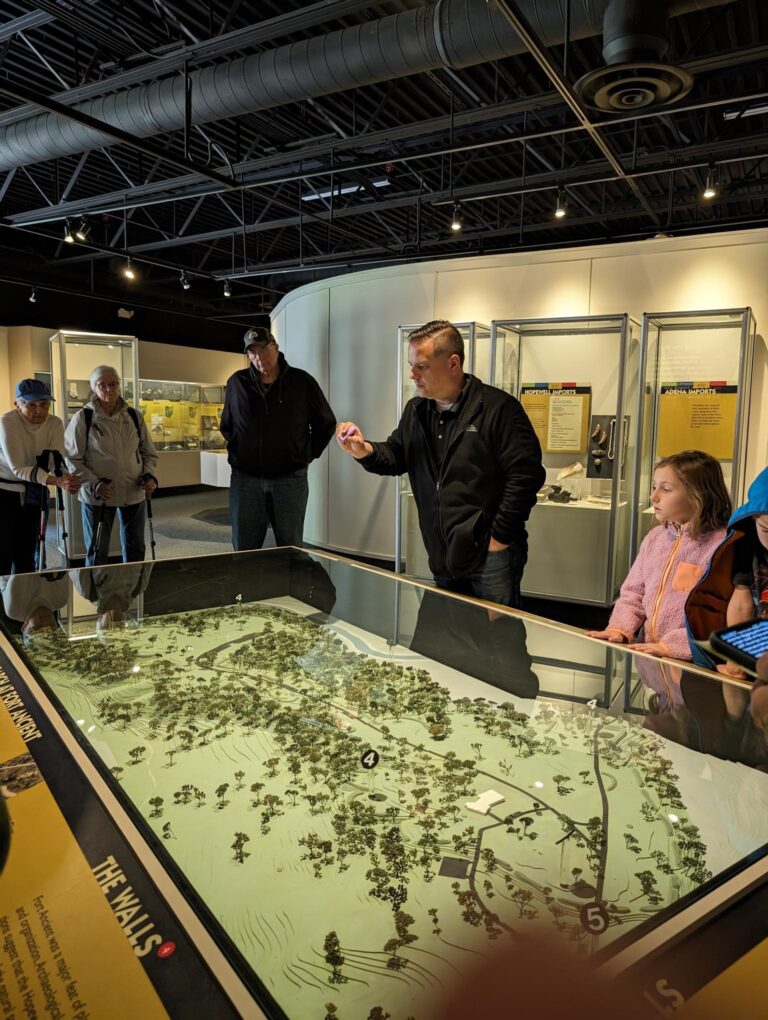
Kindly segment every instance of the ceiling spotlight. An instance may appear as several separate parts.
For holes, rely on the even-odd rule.
[[[451,222],[451,229],[454,233],[458,233],[463,229],[464,223],[464,218],[462,208],[460,202],[454,203]]]
[[[230,282],[228,279],[225,279],[223,287],[223,294],[225,298],[231,298],[232,294]]]
[[[131,257],[129,256],[122,270],[122,273],[125,278],[130,281],[134,281],[137,276],[135,268],[133,266]]]
[[[180,282],[182,289],[186,291],[190,289],[191,285],[184,271],[182,271],[180,277]]]
[[[87,218],[83,216],[78,227],[75,232],[75,238],[83,243],[87,241],[90,233],[90,227],[88,223]]]
[[[561,187],[558,191],[556,208],[554,212],[555,218],[560,219],[564,218],[566,215],[566,201],[564,192]]]
[[[702,193],[702,198],[706,200],[712,200],[718,195],[718,188],[715,180],[713,171],[711,169],[708,171],[704,189]]]
[[[37,295],[36,288],[32,286],[31,292],[28,299],[30,303],[37,303]]]
[[[75,236],[71,228],[70,220],[66,218],[65,223],[63,239],[66,243],[71,244],[75,244]]]

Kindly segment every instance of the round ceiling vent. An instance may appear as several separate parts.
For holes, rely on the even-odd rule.
[[[649,62],[641,64],[617,64],[600,68],[585,75],[576,83],[575,88],[582,101],[591,109],[611,113],[624,113],[656,106],[668,105],[682,98],[689,93],[694,83],[694,77],[684,69],[667,64]]]

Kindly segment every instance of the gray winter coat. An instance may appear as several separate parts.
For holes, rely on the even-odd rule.
[[[134,505],[145,498],[140,478],[144,473],[154,476],[158,456],[143,419],[139,418],[141,438],[129,413],[126,401],[119,397],[118,407],[112,416],[105,414],[96,401],[90,401],[72,417],[65,431],[65,454],[70,470],[80,476],[84,483],[79,492],[80,501],[95,505],[99,502],[95,496],[95,489],[101,479],[109,478],[113,484],[112,492],[105,505],[116,507]],[[87,407],[93,411],[92,423],[86,439],[86,420],[84,411]]]

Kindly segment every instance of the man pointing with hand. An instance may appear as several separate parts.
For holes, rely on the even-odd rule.
[[[407,403],[397,428],[385,442],[368,442],[356,424],[345,420],[336,429],[337,445],[372,473],[382,475],[409,475],[418,511],[420,528],[437,586],[514,607],[520,606],[520,582],[527,557],[526,522],[545,478],[539,442],[524,409],[514,397],[463,372],[464,342],[455,326],[440,319],[427,324],[410,335],[408,361],[418,395]]]

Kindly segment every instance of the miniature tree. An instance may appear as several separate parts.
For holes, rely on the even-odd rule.
[[[260,793],[264,789],[265,783],[252,783],[250,789],[254,796],[252,800],[252,805],[257,808],[261,803]]]
[[[158,795],[149,799],[148,803],[152,806],[152,810],[150,813],[151,817],[160,817],[163,812],[163,807],[164,799]]]
[[[169,768],[173,766],[173,759],[176,753],[176,749],[172,749],[165,752],[165,755],[168,759],[168,766]]]
[[[493,873],[496,869],[497,861],[494,851],[489,848],[482,849],[480,855],[489,873]]]
[[[197,803],[198,808],[202,807],[204,802],[206,799],[206,795],[204,791],[194,786],[193,791],[193,795]]]
[[[326,1009],[326,1015],[324,1020],[338,1020],[337,1013],[338,1007],[334,1004],[329,1002],[324,1004],[324,1008]]]
[[[341,972],[341,968],[345,961],[345,957],[342,954],[339,940],[335,931],[330,931],[326,936],[324,942],[325,961],[331,966],[332,972],[328,979],[329,983],[336,984],[346,983],[347,979]]]
[[[129,750],[128,754],[131,760],[131,764],[137,764],[143,757],[146,751],[146,746],[138,746]]]
[[[242,789],[244,785],[242,781],[245,776],[245,772],[241,770],[234,773],[234,777],[236,780],[236,789],[238,790]]]
[[[230,802],[224,798],[226,798],[226,794],[229,788],[229,783],[224,783],[216,788],[215,793],[217,800],[217,807],[221,810]]]
[[[162,828],[162,835],[164,839],[168,839],[175,838],[172,832],[171,824],[170,821],[164,824]]]
[[[245,851],[244,847],[247,842],[250,842],[250,838],[246,833],[236,832],[234,835],[234,840],[230,847],[234,850],[234,856],[237,861],[242,864],[247,856],[251,856],[249,852]]]
[[[380,1006],[375,1006],[369,1012],[367,1020],[388,1020],[392,1016]]]
[[[110,771],[113,775],[119,782],[124,772],[124,768],[120,766],[115,766],[110,769]]]
[[[569,776],[560,774],[552,777],[556,785],[558,795],[564,796],[574,791],[573,789],[567,785],[570,780]]]
[[[280,763],[280,759],[276,757],[265,760],[265,765],[268,770],[268,775],[273,778],[277,775],[277,769]]]

